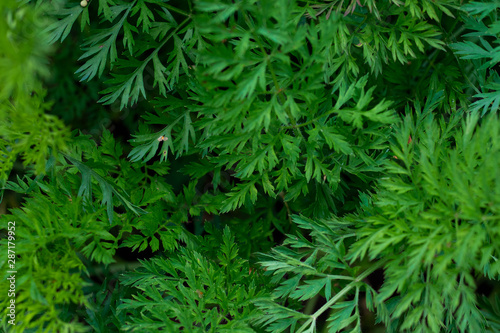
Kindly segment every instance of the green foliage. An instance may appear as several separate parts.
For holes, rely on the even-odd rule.
[[[22,259],[16,261],[16,312],[17,316],[16,330],[27,331],[34,328],[39,330],[43,327],[53,331],[81,331],[85,327],[76,321],[66,322],[59,317],[59,306],[71,304],[85,304],[85,299],[80,271],[86,271],[85,267],[76,251],[81,251],[97,262],[111,262],[117,241],[103,226],[108,222],[100,220],[100,214],[82,214],[78,200],[73,200],[54,186],[39,184],[44,189],[31,194],[31,198],[26,201],[27,208],[14,210],[11,215],[2,215],[2,229],[7,230],[7,221],[16,221],[15,253]],[[19,179],[17,185],[27,192],[36,185]],[[3,309],[7,307],[9,299],[4,296],[1,303]],[[8,290],[8,280],[2,280],[1,289]],[[7,267],[7,255],[1,259],[3,267]],[[2,239],[2,247],[7,248],[7,239]]]
[[[253,332],[249,324],[251,320],[259,317],[259,313],[252,304],[253,300],[265,295],[266,290],[259,286],[266,281],[251,269],[247,261],[238,257],[238,248],[227,226],[222,236],[220,249],[214,254],[211,243],[215,240],[213,236],[195,240],[188,240],[186,247],[180,248],[176,254],[165,258],[159,257],[147,262],[142,262],[142,268],[123,277],[122,282],[137,289],[130,299],[125,299],[118,309],[118,313],[125,312],[129,319],[124,327],[125,331],[137,332],[164,330],[172,332],[182,330],[193,332]],[[200,249],[206,249],[206,253],[199,253]]]
[[[163,0],[5,1],[0,4],[0,185],[3,196],[0,206],[0,246],[5,250],[15,240],[16,326],[10,325],[6,315],[10,298],[0,298],[3,331],[16,332],[152,332],[156,331],[219,332],[497,332],[499,325],[499,224],[500,102],[498,2],[462,2],[452,0],[362,1],[240,0]],[[0,290],[8,290],[8,257],[2,254]],[[15,233],[8,229],[8,221],[16,221]]]
[[[468,77],[471,82],[477,82],[480,87],[474,87],[477,94],[473,96],[475,100],[470,106],[471,111],[481,111],[482,116],[488,112],[494,113],[499,109],[500,101],[500,79],[497,72],[493,69],[500,61],[500,46],[495,47],[491,46],[499,43],[498,34],[500,31],[500,26],[497,20],[497,10],[500,5],[496,2],[483,3],[479,2],[472,2],[462,7],[469,15],[463,17],[465,27],[471,31],[463,36],[471,39],[465,41],[451,44],[450,46],[461,59],[470,59],[475,60],[473,69],[468,71]]]
[[[273,249],[270,254],[265,254],[261,263],[272,276],[273,282],[281,282],[275,290],[271,298],[258,300],[256,304],[266,313],[256,321],[265,325],[267,330],[271,332],[282,332],[288,329],[293,332],[313,332],[317,330],[318,319],[325,311],[329,311],[328,324],[328,332],[339,332],[353,325],[352,332],[361,332],[360,309],[360,293],[365,293],[366,307],[372,311],[375,307],[381,317],[387,319],[387,308],[380,302],[376,300],[377,292],[367,283],[362,281],[374,271],[382,266],[383,262],[365,268],[349,265],[345,258],[347,241],[356,235],[353,231],[353,224],[348,222],[335,220],[322,220],[316,221],[296,216],[293,221],[302,229],[310,230],[311,240],[300,234],[287,238],[282,246]],[[289,298],[294,305],[293,301],[307,301],[314,305],[318,294],[327,302],[311,314],[300,312],[301,308],[285,307],[281,305]],[[354,299],[349,299],[349,294],[354,294]],[[300,305],[295,302],[295,306]]]
[[[494,280],[499,275],[498,248],[494,241],[498,226],[498,210],[500,206],[498,190],[498,144],[491,138],[499,136],[499,124],[497,115],[484,118],[478,126],[478,114],[469,115],[458,127],[460,113],[447,122],[434,120],[430,108],[425,108],[421,114],[417,104],[417,119],[407,116],[401,126],[397,128],[392,149],[396,159],[388,162],[388,174],[380,183],[380,188],[373,200],[374,207],[371,211],[371,216],[365,217],[358,232],[359,238],[352,248],[348,258],[352,260],[369,256],[370,260],[380,259],[386,262],[384,286],[380,289],[379,301],[391,301],[393,308],[392,317],[398,320],[398,329],[417,331],[458,330],[484,331],[485,322],[476,305],[477,301],[473,295],[476,288],[474,276],[479,274]],[[413,141],[408,142],[409,135]]]
[[[148,240],[139,250],[149,246],[158,250],[160,239],[165,250],[176,248],[176,241],[180,234],[180,228],[173,222],[163,224],[161,220],[167,210],[174,211],[174,205],[157,199],[171,197],[171,188],[158,176],[150,177],[140,169],[136,169],[124,158],[122,148],[108,132],[104,132],[100,147],[84,135],[73,138],[74,144],[66,155],[60,154],[58,160],[53,158],[48,161],[47,175],[31,179],[27,177],[6,184],[6,189],[27,195],[26,206],[0,217],[2,230],[7,230],[7,221],[16,221],[16,254],[22,259],[17,261],[17,275],[21,277],[16,282],[16,293],[20,295],[16,300],[16,310],[21,319],[16,324],[18,330],[39,329],[46,326],[55,331],[81,331],[85,329],[80,322],[63,320],[66,307],[87,306],[88,296],[84,291],[84,275],[88,273],[87,261],[107,265],[115,262],[116,251],[121,247],[137,247],[127,238],[141,237]],[[150,214],[136,216],[146,212],[126,198],[126,192],[130,193],[130,199],[142,206],[154,200],[156,205],[150,206]],[[126,213],[118,213],[113,210],[122,205],[127,209]],[[10,299],[4,297],[1,304],[5,310]],[[7,266],[7,256],[1,259],[2,268]],[[2,247],[7,247],[7,239],[2,239]],[[7,287],[8,281],[2,280],[2,288]],[[144,232],[138,235],[133,228]],[[108,177],[117,173],[118,177]]]
[[[69,133],[63,123],[56,117],[45,113],[52,104],[43,100],[46,93],[41,84],[40,80],[49,76],[49,68],[46,63],[46,58],[51,49],[47,42],[48,35],[39,32],[50,22],[43,14],[42,8],[34,8],[30,6],[19,7],[16,1],[7,0],[2,2],[0,9],[2,16],[0,27],[0,82],[0,143],[0,184],[4,183],[7,179],[16,159],[17,155],[21,154],[26,165],[34,166],[35,173],[42,173],[45,168],[45,159],[57,149],[64,149],[66,142]]]

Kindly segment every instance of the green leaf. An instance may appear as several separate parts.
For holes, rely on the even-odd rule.
[[[108,218],[111,225],[113,221],[113,201],[112,199],[113,195],[128,209],[138,215],[148,213],[140,207],[134,205],[126,199],[124,195],[120,194],[118,190],[97,173],[83,163],[67,155],[64,155],[80,172],[82,176],[82,181],[78,192],[78,196],[83,197],[84,201],[90,202],[92,199],[92,186],[91,179],[94,178],[98,183],[102,192],[102,200],[101,205],[106,205]]]
[[[80,75],[81,81],[85,80],[89,81],[97,75],[100,77],[103,73],[108,61],[108,55],[109,57],[109,61],[112,67],[117,58],[116,40],[131,10],[131,5],[114,6],[115,16],[116,16],[125,11],[120,20],[111,28],[95,34],[87,40],[83,45],[87,47],[86,51],[78,60],[89,58],[75,73]]]
[[[56,16],[60,16],[64,17],[61,20],[54,22],[43,31],[50,33],[47,43],[52,44],[58,41],[64,41],[71,31],[73,25],[82,13],[86,13],[86,19],[82,19],[82,27],[84,26],[84,22],[88,22],[88,9],[81,7],[80,5],[70,8],[63,8],[52,15]]]

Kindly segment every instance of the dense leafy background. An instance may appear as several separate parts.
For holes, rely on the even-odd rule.
[[[0,159],[2,249],[7,249],[7,221],[16,221],[16,326],[9,326],[4,315],[0,327],[7,332],[155,332],[159,330],[170,332],[497,332],[500,328],[499,294],[500,152],[499,3],[490,1],[416,0],[293,1],[289,0],[194,1],[158,0],[24,1],[5,0],[0,3]],[[7,255],[0,256],[3,277],[7,278]],[[1,311],[5,314],[8,298],[0,298]],[[1,279],[0,290],[8,290],[7,279]]]

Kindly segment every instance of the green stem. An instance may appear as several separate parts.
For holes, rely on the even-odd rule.
[[[296,332],[299,333],[303,332],[312,322],[315,322],[320,315],[327,310],[334,304],[341,299],[352,289],[361,281],[363,280],[376,270],[384,265],[386,261],[380,261],[373,265],[362,273],[353,281],[347,285],[338,293],[326,303],[312,315],[310,317]]]
[[[314,309],[317,303],[320,298],[320,294],[316,294],[315,296],[308,301],[306,305],[304,310],[304,314],[310,314]]]
[[[191,14],[184,11],[173,6],[163,3],[154,2],[157,4],[162,7],[166,8],[170,10],[185,16],[190,17],[191,15]]]

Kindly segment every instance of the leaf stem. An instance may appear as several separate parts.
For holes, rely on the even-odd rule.
[[[186,12],[171,5],[170,5],[163,3],[158,3],[154,2],[160,6],[168,9],[175,12],[188,17],[191,17],[191,14]]]
[[[353,281],[347,285],[338,293],[326,303],[312,315],[310,317],[296,332],[299,333],[303,332],[313,321],[315,322],[320,315],[327,310],[334,304],[338,301],[343,297],[361,281],[367,277],[376,270],[384,265],[386,261],[380,261],[373,265],[366,270],[362,273]]]

